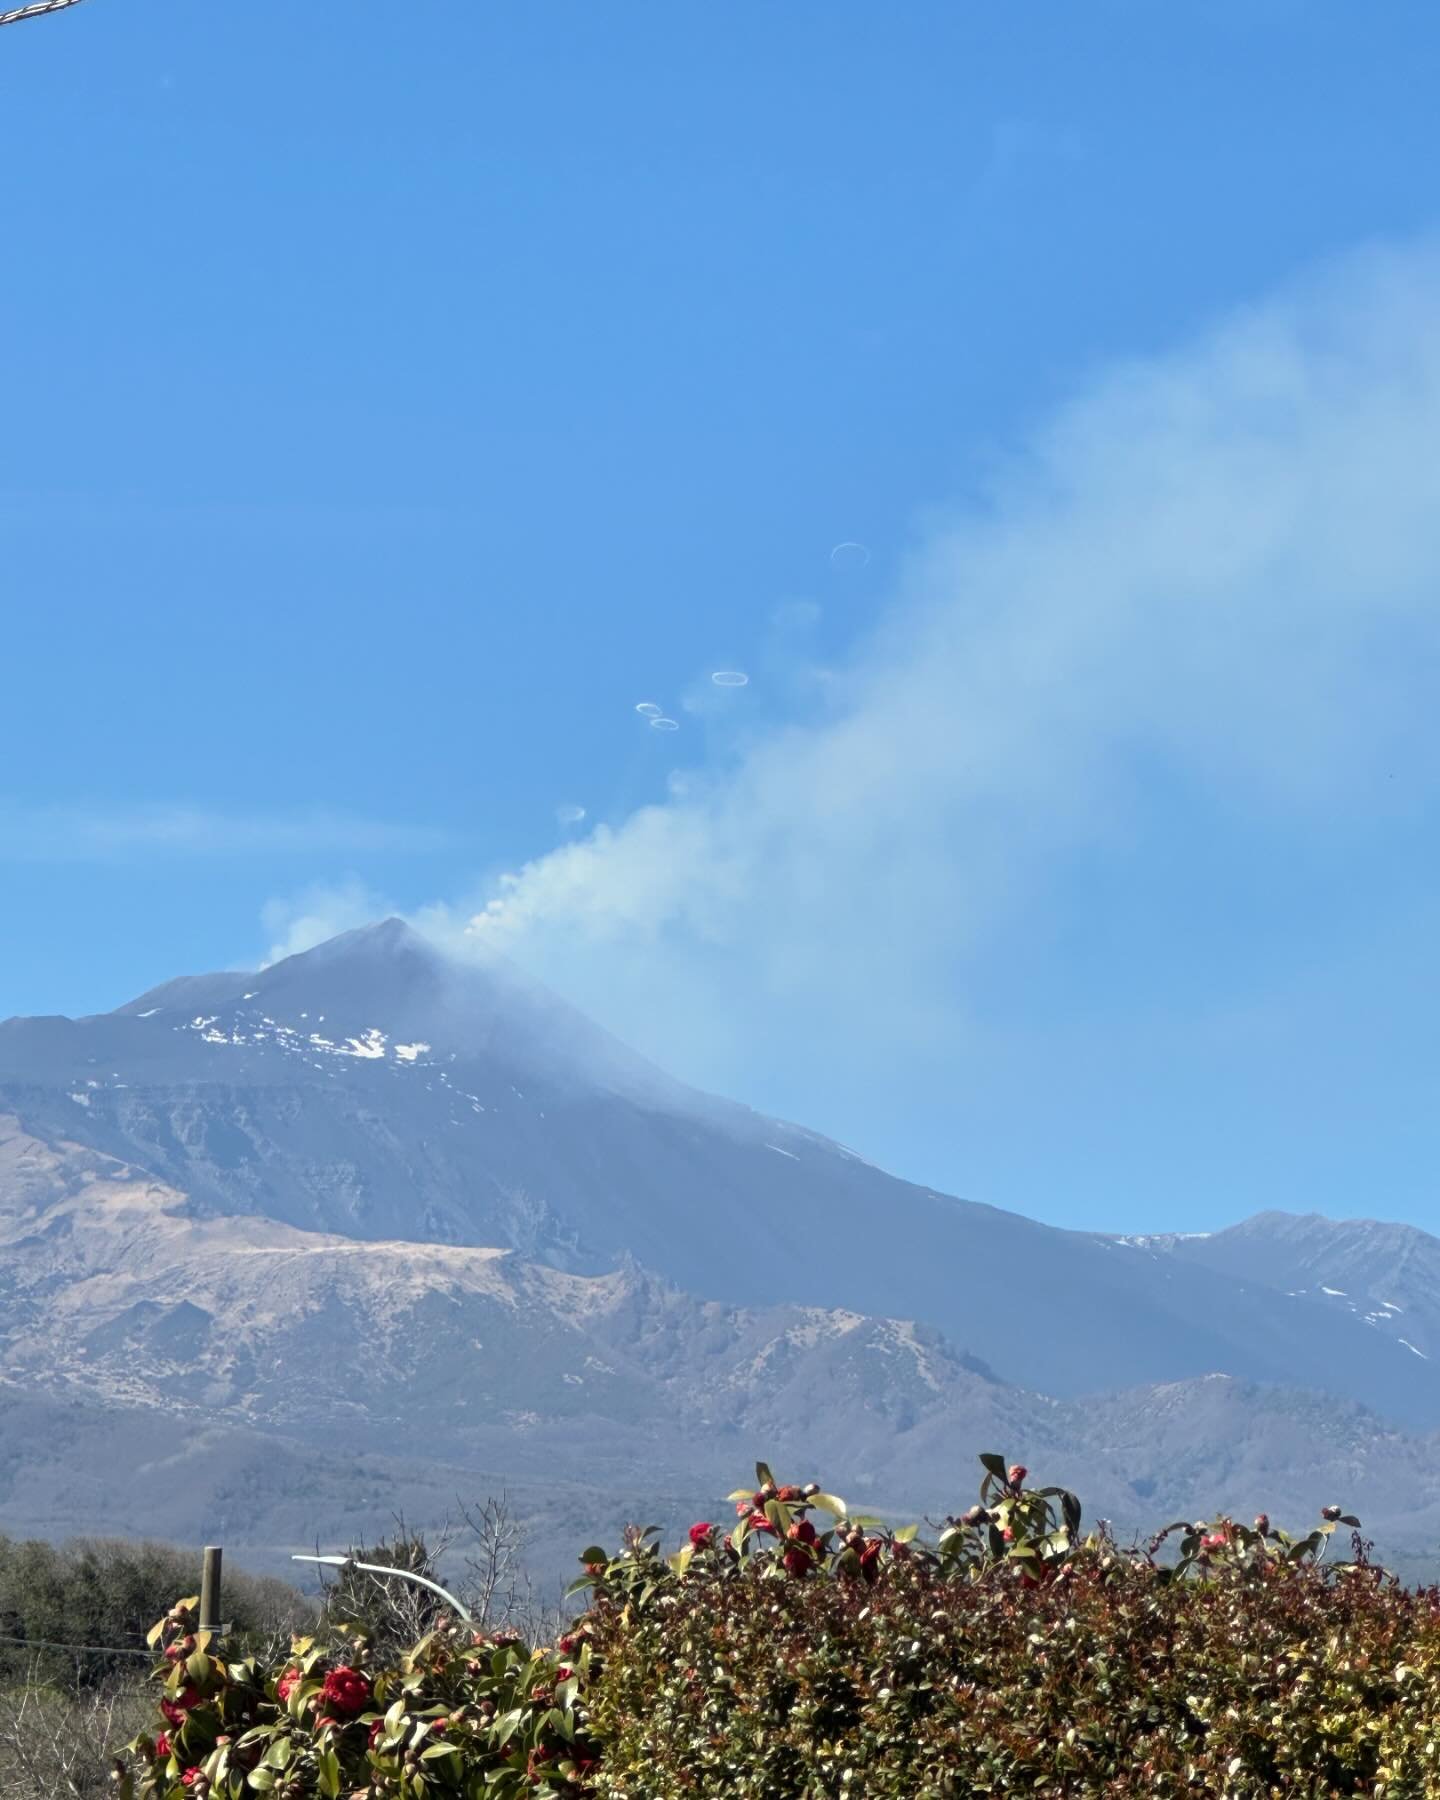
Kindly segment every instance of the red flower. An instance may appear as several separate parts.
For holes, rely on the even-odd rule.
[[[1328,1505],[1321,1508],[1322,1519],[1333,1522],[1340,1519],[1342,1511],[1341,1507],[1337,1505]]]
[[[430,1722],[429,1735],[434,1736],[444,1736],[448,1726],[448,1719],[441,1717]]]
[[[1008,1481],[1012,1487],[1019,1487],[1028,1473],[1026,1466],[1018,1463],[1008,1469]]]
[[[579,1646],[580,1639],[571,1633],[557,1639],[556,1648],[561,1654],[572,1654]]]
[[[156,1736],[154,1747],[156,1758],[167,1758],[170,1753],[170,1741],[167,1733],[163,1731]]]
[[[277,1697],[282,1704],[287,1704],[291,1694],[304,1678],[301,1670],[293,1666],[286,1669],[277,1681]]]
[[[752,1531],[762,1531],[774,1534],[775,1528],[765,1513],[761,1511],[752,1511],[746,1522],[748,1529]]]
[[[557,1680],[562,1682],[571,1678],[574,1674],[574,1670],[570,1665],[562,1664],[557,1667],[556,1676]]]
[[[816,1540],[816,1534],[814,1526],[807,1520],[801,1520],[791,1525],[787,1533],[788,1540],[812,1546]]]
[[[715,1528],[711,1522],[697,1522],[690,1527],[688,1535],[691,1544],[698,1549],[708,1547]]]
[[[193,1766],[184,1770],[181,1777],[182,1783],[187,1788],[192,1786],[202,1777],[202,1769],[198,1766]]]
[[[791,1575],[799,1577],[808,1573],[812,1565],[812,1560],[807,1550],[797,1545],[785,1551],[783,1558],[784,1567]]]
[[[1256,1516],[1254,1523],[1254,1529],[1262,1534],[1268,1534],[1270,1526],[1269,1516],[1263,1512]]]
[[[200,1697],[197,1689],[192,1685],[187,1685],[174,1700],[162,1699],[159,1704],[160,1711],[172,1727],[178,1728],[184,1723],[186,1714],[190,1708],[199,1703]]]
[[[331,1671],[325,1676],[321,1692],[322,1699],[339,1715],[353,1716],[364,1710],[371,1700],[373,1691],[369,1680],[360,1672],[348,1666],[341,1666]]]
[[[779,1488],[776,1497],[782,1502],[792,1504],[798,1502],[804,1498],[803,1490],[799,1486],[792,1484],[785,1484]]]
[[[1224,1548],[1228,1540],[1225,1532],[1214,1532],[1202,1537],[1202,1547],[1206,1549]]]
[[[368,1747],[373,1750],[378,1747],[380,1741],[386,1733],[386,1722],[381,1719],[374,1722],[371,1727],[368,1738]]]
[[[347,1722],[327,1715],[316,1717],[314,1728],[317,1733],[321,1733],[331,1730],[342,1730]]]
[[[1013,1528],[1009,1526],[1005,1526],[1002,1530],[1001,1535],[1003,1540],[1008,1543],[1014,1541],[1015,1535]]]

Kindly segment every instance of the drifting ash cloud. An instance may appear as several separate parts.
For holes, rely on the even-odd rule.
[[[798,1012],[811,1045],[829,1028],[922,1050],[956,1031],[956,982],[1017,889],[1030,889],[1058,850],[1123,829],[1128,795],[1150,769],[1203,792],[1208,806],[1304,835],[1341,832],[1374,809],[1387,769],[1403,756],[1411,792],[1435,786],[1434,736],[1426,728],[1440,615],[1440,257],[1430,251],[1368,256],[1236,318],[1178,355],[1114,369],[1066,409],[914,555],[885,622],[833,681],[828,715],[755,744],[740,765],[506,874],[465,927],[471,943],[504,949],[653,1052],[713,1079]]]

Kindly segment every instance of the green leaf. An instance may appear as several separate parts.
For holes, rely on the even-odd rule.
[[[778,1535],[782,1540],[786,1537],[793,1521],[791,1513],[785,1503],[773,1499],[767,1502],[764,1509],[767,1517],[776,1529]]]
[[[581,1552],[577,1558],[583,1565],[596,1562],[608,1563],[610,1559],[604,1549],[598,1546],[592,1545]]]
[[[762,1487],[774,1483],[774,1478],[768,1465],[763,1462],[757,1462],[755,1466],[758,1486]]]
[[[319,1750],[316,1757],[317,1773],[317,1787],[326,1800],[338,1800],[340,1792],[340,1768],[337,1756],[333,1750],[327,1747]]]
[[[441,1757],[458,1755],[457,1746],[441,1741],[436,1741],[423,1750],[420,1755],[421,1762],[436,1760]]]
[[[753,1500],[754,1489],[748,1488],[734,1490],[726,1498],[733,1503],[743,1500],[749,1502]],[[156,1627],[157,1634],[160,1628]]]
[[[838,1518],[846,1517],[848,1509],[843,1499],[824,1492],[819,1492],[809,1497],[808,1503],[812,1506],[824,1510]]]
[[[1003,1483],[1006,1479],[1006,1465],[1002,1457],[994,1453],[981,1453],[979,1459],[985,1469]]]
[[[894,1542],[907,1544],[914,1541],[918,1534],[919,1524],[912,1524],[896,1530],[893,1534]]]
[[[250,1787],[258,1791],[267,1791],[274,1788],[277,1777],[273,1770],[262,1765],[256,1768],[249,1773],[247,1780]]]

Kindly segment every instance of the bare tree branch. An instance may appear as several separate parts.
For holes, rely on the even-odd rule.
[[[0,26],[7,25],[62,10],[80,3],[80,0],[32,0],[32,3],[0,13]]]

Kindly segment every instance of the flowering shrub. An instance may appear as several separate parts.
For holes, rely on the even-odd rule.
[[[250,1659],[231,1661],[194,1626],[195,1599],[183,1600],[151,1634],[162,1655],[160,1709],[165,1729],[134,1741],[121,1792],[154,1797],[272,1795],[281,1800],[348,1794],[415,1796],[483,1793],[504,1800],[519,1794],[574,1792],[596,1762],[576,1697],[592,1661],[588,1626],[580,1624],[562,1650],[526,1649],[512,1633],[479,1634],[446,1619],[392,1666],[369,1668],[363,1638],[321,1647],[308,1637],[295,1640],[288,1661],[269,1672]]]
[[[612,1795],[627,1800],[723,1795],[738,1800],[956,1800],[981,1795],[1152,1797],[1368,1796],[1418,1800],[1440,1793],[1440,1596],[1406,1592],[1365,1561],[1357,1521],[1329,1506],[1313,1531],[1294,1539],[1260,1518],[1176,1524],[1127,1551],[1101,1529],[1081,1538],[1079,1501],[1063,1488],[1027,1488],[1028,1470],[985,1455],[979,1502],[926,1536],[858,1515],[815,1484],[780,1484],[762,1463],[754,1485],[735,1492],[732,1526],[699,1520],[668,1558],[653,1527],[631,1529],[616,1556],[594,1545],[581,1553],[584,1612],[553,1647],[530,1650],[510,1636],[480,1637],[446,1619],[400,1660],[376,1667],[358,1635],[325,1646],[302,1638],[279,1667],[233,1661],[193,1632],[193,1602],[181,1603],[156,1630],[164,1730],[136,1740],[121,1792],[155,1800],[274,1794],[278,1800]],[[1336,1526],[1354,1531],[1355,1561],[1325,1560]]]

